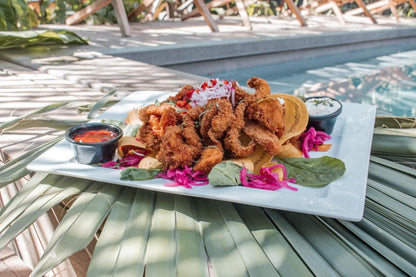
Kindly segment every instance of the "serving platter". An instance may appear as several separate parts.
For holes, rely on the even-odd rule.
[[[376,107],[371,105],[348,103],[343,103],[343,110],[336,123],[329,142],[332,146],[328,152],[311,152],[311,157],[330,156],[340,159],[345,163],[346,171],[342,177],[324,187],[316,188],[290,184],[299,189],[295,191],[284,189],[273,191],[249,188],[241,186],[215,187],[210,185],[196,186],[191,189],[180,187],[169,187],[164,185],[166,180],[160,178],[144,181],[124,181],[120,179],[120,170],[76,163],[69,141],[62,140],[29,164],[27,168],[32,171],[40,171],[92,180],[104,182],[109,184],[120,185],[150,190],[196,197],[239,203],[268,208],[291,211],[353,221],[360,221],[363,215],[372,138]],[[131,94],[92,121],[111,120],[123,121],[130,110],[144,106],[165,99],[174,93],[159,91],[138,91]]]

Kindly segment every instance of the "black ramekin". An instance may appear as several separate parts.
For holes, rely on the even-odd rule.
[[[331,134],[333,130],[338,116],[341,114],[342,110],[342,103],[338,100],[337,99],[326,96],[318,96],[314,97],[310,97],[304,99],[305,103],[308,100],[313,99],[328,98],[339,103],[340,104],[340,108],[332,113],[320,116],[311,116],[309,113],[309,120],[307,128],[314,127],[316,131],[317,130],[319,131],[323,131],[328,134]]]
[[[73,127],[66,131],[65,136],[66,140],[70,142],[76,159],[79,163],[86,164],[98,164],[107,162],[113,159],[117,148],[117,144],[118,140],[122,137],[123,133],[121,129],[117,126],[112,124],[102,123],[85,123]],[[108,130],[116,133],[116,137],[115,137],[110,140],[102,142],[94,143],[86,143],[80,142],[73,140],[74,136],[88,131],[92,131],[94,130]]]

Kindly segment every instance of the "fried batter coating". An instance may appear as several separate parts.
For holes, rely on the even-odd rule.
[[[213,142],[214,142],[222,138],[227,130],[230,126],[232,122],[233,116],[233,108],[231,103],[226,99],[213,99],[208,102],[206,109],[202,114],[200,125],[201,127],[200,132],[203,138],[207,138]]]
[[[139,117],[143,124],[140,128],[137,137],[146,144],[146,146],[150,151],[158,152],[161,140],[165,133],[165,129],[169,126],[173,126],[180,122],[181,118],[180,114],[178,114],[173,106],[166,103],[162,103],[162,104],[158,106],[153,104],[140,109],[139,113]]]
[[[265,151],[274,156],[275,155],[281,150],[281,145],[280,145],[278,136],[276,134],[265,127],[261,125],[252,122],[248,122],[243,129],[243,132],[246,134],[258,144],[263,147]]]
[[[195,127],[195,121],[198,120],[199,115],[202,111],[202,107],[195,107],[188,111],[183,117],[182,130],[182,134],[184,138],[186,143],[197,148],[200,151],[195,153],[195,158],[199,155],[202,148],[202,144],[201,139]]]
[[[251,94],[239,86],[237,82],[233,81],[235,82],[232,82],[233,87],[235,92],[235,103],[239,103],[243,100],[249,97],[250,95]]]
[[[277,134],[280,138],[284,131],[284,107],[277,98],[265,98],[264,100],[253,102],[247,107],[246,113],[249,120],[258,122]]]
[[[158,153],[157,158],[160,162],[164,163],[167,168],[172,169],[179,168],[183,168],[186,166],[190,166],[194,163],[194,159],[200,154],[200,149],[196,146],[188,144],[182,133],[182,130],[180,124],[175,126],[170,126],[166,128],[166,132],[161,141],[160,151]]]
[[[194,87],[190,85],[184,85],[179,92],[174,96],[169,97],[170,100],[175,101],[183,100],[187,94],[194,90]]]
[[[271,89],[270,91],[270,87],[267,82],[263,79],[257,77],[253,77],[249,79],[247,83],[248,86],[255,89],[256,91],[255,93],[258,99],[263,98],[269,95],[270,95]]]
[[[224,139],[224,144],[226,149],[231,152],[233,157],[241,158],[246,157],[253,153],[255,150],[256,143],[252,140],[245,146],[240,139],[242,132],[242,130],[245,124],[244,118],[245,110],[247,106],[247,102],[241,102],[236,108],[234,114],[234,118],[232,126],[228,131]]]
[[[213,146],[209,146],[211,147],[206,147],[202,152],[201,157],[193,167],[194,171],[201,171],[207,174],[208,174],[215,165],[221,162],[222,162],[224,155],[224,151],[220,148]]]

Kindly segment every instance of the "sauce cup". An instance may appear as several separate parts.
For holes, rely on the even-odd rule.
[[[76,161],[82,164],[98,164],[107,162],[113,159],[117,148],[118,140],[122,137],[123,133],[121,129],[116,125],[104,123],[85,123],[73,127],[66,131],[65,137],[67,141],[69,141],[73,150]]]
[[[328,134],[331,134],[338,116],[342,113],[342,103],[338,100],[330,97],[324,96],[318,96],[316,97],[311,97],[305,98],[305,104],[308,110],[309,116],[309,120],[307,128],[314,127],[317,131],[322,131]]]

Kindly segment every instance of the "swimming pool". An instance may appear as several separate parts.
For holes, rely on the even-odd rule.
[[[377,106],[377,114],[416,117],[416,51],[399,52],[374,58],[355,61],[320,68],[297,71],[286,74],[282,65],[268,65],[215,73],[215,77],[223,79],[233,79],[244,85],[251,76],[258,76],[268,81],[273,93],[287,93],[305,97],[321,95],[331,96],[346,102],[371,104]],[[214,77],[210,73],[207,77]]]

